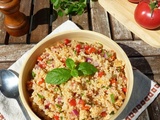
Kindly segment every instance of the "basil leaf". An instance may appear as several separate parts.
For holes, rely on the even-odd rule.
[[[78,75],[78,70],[77,69],[73,69],[71,70],[71,74],[73,77],[77,77],[79,74]]]
[[[91,64],[87,62],[83,62],[79,64],[78,69],[78,70],[83,71],[81,72],[85,75],[91,75],[98,71],[96,67]]]
[[[76,68],[74,67],[76,66],[74,61],[72,59],[68,58],[67,58],[66,62],[66,66],[70,69]]]
[[[58,12],[58,15],[62,17],[63,15],[63,11],[62,10],[58,10],[57,14]]]
[[[48,72],[48,73],[45,79],[46,83],[59,85],[60,84],[61,84],[67,81],[71,78],[70,70],[63,68],[58,68],[54,69],[52,71]]]
[[[60,0],[56,0],[54,3],[54,6],[57,10],[59,8],[61,0],[60,2]]]

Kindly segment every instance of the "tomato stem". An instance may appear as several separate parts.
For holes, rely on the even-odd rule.
[[[150,5],[151,13],[151,18],[153,14],[155,8],[158,8],[158,0],[150,0],[149,7]]]

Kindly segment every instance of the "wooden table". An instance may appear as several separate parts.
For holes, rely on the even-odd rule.
[[[121,24],[100,6],[97,0],[89,2],[88,0],[87,8],[87,12],[80,16],[70,16],[58,17],[56,13],[52,8],[53,8],[49,0],[21,0],[20,11],[27,15],[30,21],[30,28],[29,32],[25,35],[20,37],[13,37],[6,33],[3,22],[4,16],[1,12],[0,15],[0,69],[6,69],[25,53],[26,51],[30,49],[38,42],[46,36],[53,30],[57,27],[64,22],[69,19],[76,23],[81,29],[96,31],[105,35],[117,42],[127,54],[131,62],[132,66],[137,68],[146,75],[153,80],[160,84],[160,49],[152,47],[146,43],[129,31]],[[158,96],[154,102],[139,116],[138,120],[158,120],[160,117],[160,96]]]

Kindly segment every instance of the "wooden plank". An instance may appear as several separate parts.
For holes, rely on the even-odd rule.
[[[98,1],[92,1],[91,4],[91,14],[92,20],[91,18],[92,22],[92,30],[96,32],[98,32],[107,36],[110,38],[111,38],[111,33],[109,24],[108,15],[106,11],[99,5]]]
[[[159,40],[160,29],[154,30],[148,30],[141,27],[135,22],[134,17],[134,10],[136,6],[137,5],[129,2],[127,1],[129,0],[99,0],[99,2],[104,8],[106,10],[113,16],[122,24],[128,29],[134,33],[136,35],[146,42],[154,47],[160,48],[160,38]]]
[[[152,104],[148,107],[149,117],[150,115],[150,120],[159,120],[160,116],[160,95],[152,102],[154,103],[150,103]]]
[[[20,12],[21,12],[25,14],[28,18],[28,20],[31,18],[29,17],[30,15],[31,4],[32,0],[26,0],[28,1],[24,0],[21,0],[20,5],[20,10],[19,8]],[[10,36],[9,41],[10,44],[17,43],[26,43],[27,35],[28,34],[18,37]]]
[[[52,25],[51,23],[52,27],[52,30],[56,29],[57,27],[69,19],[69,17],[67,16],[62,16],[64,17],[57,16],[56,10],[55,12],[54,10],[52,17]]]
[[[88,12],[84,13],[81,15],[72,16],[72,21],[78,26],[82,29],[89,30],[88,17],[87,13]]]
[[[6,62],[15,61],[23,55],[23,54],[34,46],[34,44],[28,44],[30,45],[24,44],[26,45],[22,44],[14,44],[10,45],[0,45],[0,62]]]
[[[157,82],[160,86],[160,74],[155,74],[153,75],[152,75],[154,79],[153,81]],[[151,75],[146,75],[150,78],[153,78],[149,76]]]
[[[134,57],[135,58],[131,57],[130,59],[132,66],[136,67],[138,69],[145,74],[150,74],[151,75],[156,74],[160,74],[160,68],[159,70],[160,60],[160,56],[154,56],[152,57],[136,57],[138,58]]]
[[[110,15],[109,18],[110,16],[110,21],[111,25],[110,23],[112,30],[111,28],[112,32],[113,40],[133,40],[132,35],[130,31],[127,31],[129,30],[125,28],[124,25],[120,24],[119,21],[117,21],[114,17]]]
[[[145,74],[151,75],[154,74],[160,75],[160,70],[158,65],[160,64],[160,56],[151,56],[145,57],[141,56],[143,57],[130,57],[130,62],[131,60],[132,65],[141,71]],[[12,45],[1,45],[0,48],[1,52],[0,50],[0,62],[7,61],[15,61],[28,50],[32,48],[35,45],[33,44],[28,45],[26,44],[27,45],[21,44],[16,44]],[[152,79],[154,79],[153,77],[152,75]]]
[[[140,38],[133,33],[133,36],[134,40],[140,40]]]
[[[159,56],[160,54],[160,49],[153,47],[144,42],[145,41],[140,40],[138,41],[116,41],[122,48],[126,53],[129,57],[133,57],[144,56]]]
[[[11,61],[13,62],[3,62],[1,63],[0,61],[0,69],[7,69],[16,61]]]
[[[5,41],[6,32],[4,28],[4,16],[2,12],[0,12],[0,43],[2,43],[2,45]]]
[[[146,111],[145,109],[137,119],[138,120],[150,120],[148,113],[148,112],[147,108]]]
[[[30,42],[32,43],[36,43],[43,39],[44,37],[48,35],[49,31],[50,14],[50,1],[48,0],[34,0],[34,7],[33,14],[32,29]]]

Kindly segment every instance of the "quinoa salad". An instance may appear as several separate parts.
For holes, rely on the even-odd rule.
[[[57,44],[47,48],[45,50],[37,59],[37,61],[34,67],[31,71],[32,75],[31,79],[27,81],[27,89],[30,95],[29,99],[31,107],[36,114],[43,120],[107,120],[111,118],[120,108],[124,102],[126,97],[127,87],[127,80],[124,69],[125,69],[125,63],[121,60],[118,59],[115,51],[108,49],[104,49],[103,45],[97,42],[93,43],[81,42],[74,40],[65,39],[61,42],[57,42]]]

